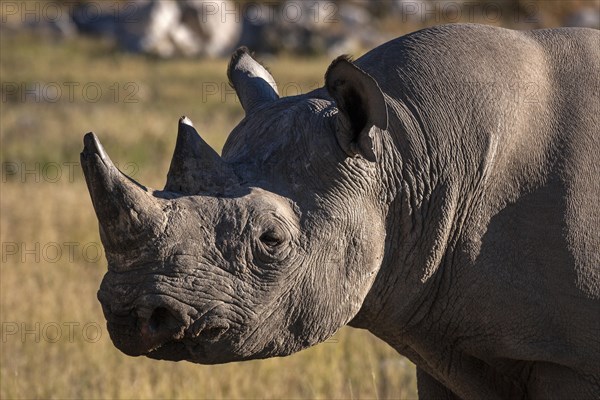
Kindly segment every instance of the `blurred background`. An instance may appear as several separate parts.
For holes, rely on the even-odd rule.
[[[0,236],[1,249],[0,290],[1,353],[0,358],[0,398],[389,398],[416,399],[416,382],[413,364],[367,332],[345,327],[325,343],[290,357],[217,366],[203,366],[127,357],[116,350],[110,342],[96,292],[106,267],[95,217],[79,164],[83,133],[94,130],[120,169],[148,186],[162,188],[173,150],[178,116],[189,115],[204,138],[219,152],[229,132],[243,117],[242,109],[226,79],[227,56],[239,45],[248,45],[271,70],[283,96],[304,93],[323,85],[323,74],[332,59],[343,52],[358,56],[389,39],[428,26],[446,23],[469,22],[523,29],[565,26],[600,27],[600,1],[471,0],[321,1],[186,1],[0,1],[0,143],[1,149]]]

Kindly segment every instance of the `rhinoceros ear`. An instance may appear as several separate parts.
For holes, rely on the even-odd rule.
[[[227,73],[231,85],[235,90],[242,105],[247,115],[254,107],[265,103],[277,100],[279,97],[275,81],[271,74],[259,63],[251,57],[246,47],[240,47],[232,56],[228,66]]]
[[[368,74],[356,66],[348,56],[340,56],[332,62],[325,75],[325,85],[329,93],[335,101],[339,112],[337,117],[336,128],[336,134],[339,145],[350,156],[355,156],[359,154],[369,161],[376,161],[378,150],[380,146],[380,130],[386,130],[388,126],[388,114],[384,96],[377,82]]]

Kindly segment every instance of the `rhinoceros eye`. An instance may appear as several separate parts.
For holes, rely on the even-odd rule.
[[[277,221],[270,221],[261,225],[263,227],[255,237],[255,244],[253,251],[256,263],[264,267],[271,266],[280,266],[289,255],[293,248],[291,235],[287,228]]]
[[[283,243],[284,240],[282,236],[276,231],[272,229],[270,229],[262,234],[259,239],[262,243],[269,247],[276,247]]]

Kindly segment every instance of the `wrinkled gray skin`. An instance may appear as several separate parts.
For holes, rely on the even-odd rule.
[[[527,398],[600,398],[600,161],[599,119],[600,33],[590,29],[564,29],[521,32],[476,25],[448,25],[420,31],[382,45],[354,62],[339,57],[327,71],[324,88],[299,96],[279,98],[272,76],[243,49],[233,54],[228,73],[247,115],[231,133],[220,157],[207,146],[186,118],[180,121],[178,141],[164,191],[152,191],[127,178],[114,167],[93,133],[86,135],[82,163],[100,226],[109,268],[98,293],[114,344],[126,354],[210,364],[287,355],[326,340],[344,324],[367,329],[416,363],[420,398],[506,399]]]

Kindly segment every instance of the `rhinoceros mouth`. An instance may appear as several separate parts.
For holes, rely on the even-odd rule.
[[[144,295],[129,303],[115,301],[108,292],[100,291],[98,295],[102,305],[109,333],[116,346],[125,353],[131,355],[143,355],[161,346],[164,342],[184,338],[186,329],[191,325],[191,316],[195,310],[171,297],[163,295]]]
[[[97,296],[100,299],[107,322],[108,331],[113,342],[118,349],[130,356],[139,356],[143,355],[153,358],[169,360],[187,360],[203,363],[211,363],[215,356],[210,356],[214,351],[215,346],[221,348],[224,337],[231,333],[229,320],[219,311],[221,303],[210,306],[204,312],[200,312],[195,308],[168,295],[144,295],[127,304],[116,303],[110,293],[100,291]]]

